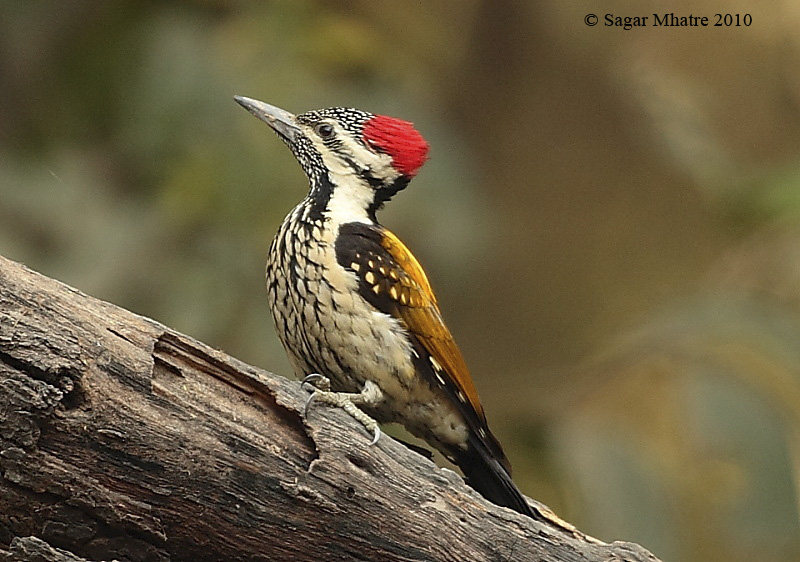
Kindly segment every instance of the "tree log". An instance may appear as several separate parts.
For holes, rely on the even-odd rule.
[[[619,542],[608,545],[581,533],[538,504],[552,522],[538,522],[487,502],[454,474],[384,435],[374,447],[362,427],[341,411],[320,406],[301,416],[307,394],[297,383],[254,368],[160,324],[93,298],[0,256],[0,560],[236,561],[351,560],[411,561],[655,561],[655,557],[638,545]]]

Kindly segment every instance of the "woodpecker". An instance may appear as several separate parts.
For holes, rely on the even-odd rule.
[[[534,518],[538,516],[511,479],[511,466],[497,438],[491,433],[475,387],[461,353],[445,323],[426,275],[416,258],[396,236],[377,221],[376,212],[410,182],[427,159],[429,146],[419,132],[407,121],[355,109],[338,107],[295,114],[247,97],[234,96],[239,104],[270,126],[293,153],[310,181],[309,193],[285,218],[270,246],[266,270],[269,303],[278,334],[298,377],[318,383],[312,398],[342,407],[378,436],[377,423],[397,422],[435,448],[462,470],[468,483],[488,500]]]

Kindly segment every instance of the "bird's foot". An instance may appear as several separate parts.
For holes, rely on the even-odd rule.
[[[379,387],[371,381],[366,381],[364,387],[360,393],[331,392],[330,380],[323,375],[314,372],[303,379],[301,386],[310,385],[314,389],[304,405],[303,416],[307,417],[308,408],[312,401],[319,402],[342,409],[366,428],[373,436],[370,446],[376,444],[382,434],[378,423],[358,407],[358,405],[370,405],[380,403],[383,399],[383,394]]]

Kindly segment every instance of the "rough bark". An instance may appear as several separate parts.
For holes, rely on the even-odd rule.
[[[268,560],[497,561],[657,560],[640,546],[628,543],[605,544],[586,536],[553,516],[553,524],[540,523],[487,503],[456,476],[385,436],[372,448],[363,429],[341,411],[324,407],[312,408],[306,420],[300,414],[307,394],[297,383],[256,369],[160,324],[98,300],[0,256],[0,560],[68,561],[91,560],[172,561]]]

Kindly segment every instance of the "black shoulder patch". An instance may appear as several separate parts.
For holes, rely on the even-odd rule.
[[[355,273],[359,280],[359,294],[377,309],[385,313],[395,315],[398,306],[410,304],[411,292],[407,286],[410,280],[382,245],[383,235],[380,227],[362,223],[347,223],[340,226],[335,247],[337,262],[344,268]]]

